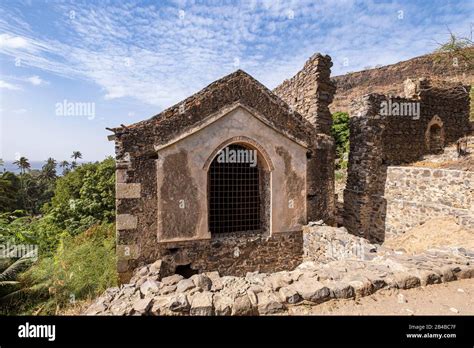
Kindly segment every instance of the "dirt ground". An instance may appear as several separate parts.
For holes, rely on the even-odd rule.
[[[456,144],[452,144],[444,148],[443,154],[431,155],[426,155],[423,160],[415,163],[411,164],[411,166],[425,167],[432,168],[448,169],[468,171],[474,171],[474,135],[467,136],[467,155],[462,157],[458,157],[456,148]]]
[[[289,315],[474,315],[474,279],[464,279],[447,283],[438,284],[406,290],[390,289],[383,289],[372,295],[355,300],[333,300],[317,306],[307,306],[303,305],[290,308]]]
[[[462,247],[474,250],[474,228],[469,228],[458,225],[453,217],[446,217],[442,218],[434,218],[419,226],[413,228],[405,233],[391,239],[384,243],[383,246],[394,249],[402,249],[409,253],[420,253],[429,248],[446,247]]]

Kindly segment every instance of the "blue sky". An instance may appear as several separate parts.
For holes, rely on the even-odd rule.
[[[0,0],[0,158],[11,160],[23,155],[32,160],[43,160],[51,156],[59,160],[68,159],[73,150],[81,151],[86,161],[99,160],[114,153],[114,145],[106,139],[109,132],[104,129],[146,119],[197,91],[213,81],[239,68],[246,71],[270,88],[296,73],[314,52],[328,54],[334,59],[333,76],[367,67],[393,63],[433,51],[437,42],[446,41],[449,30],[468,36],[474,20],[474,1],[345,1],[218,1],[214,0],[176,1],[22,1]],[[94,114],[57,112],[57,108],[66,102],[93,105]]]

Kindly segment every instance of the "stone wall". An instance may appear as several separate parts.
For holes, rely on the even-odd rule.
[[[320,54],[315,54],[306,62],[302,70],[289,80],[285,80],[282,84],[276,87],[273,92],[277,95],[314,125],[318,133],[330,135],[330,131],[332,123],[332,117],[328,106],[332,102],[335,91],[335,87],[330,79],[330,69],[332,65],[331,58]]]
[[[452,53],[446,54],[441,53],[424,55],[394,64],[364,70],[333,77],[332,81],[336,85],[337,89],[334,99],[330,106],[332,112],[342,111],[349,112],[351,101],[369,93],[378,93],[388,95],[403,95],[404,90],[403,83],[406,79],[424,76],[432,80],[439,81],[439,85],[446,86],[446,81],[453,83],[461,83],[465,85],[472,85],[474,80],[473,59],[465,59],[474,55],[474,48],[465,48],[463,53],[453,56]]]
[[[448,216],[456,218],[458,224],[471,228],[474,226],[474,172],[412,167],[388,167],[384,197],[387,203],[385,227],[387,239],[402,233],[433,218]]]
[[[383,242],[385,238],[387,207],[387,200],[385,194],[385,184],[387,176],[387,166],[417,161],[432,150],[433,136],[433,127],[439,128],[439,140],[444,146],[467,134],[469,130],[469,88],[458,86],[447,88],[432,87],[428,81],[421,79],[417,81],[407,81],[405,92],[411,98],[391,97],[378,94],[370,94],[354,101],[352,105],[350,124],[350,150],[347,181],[344,193],[344,225],[350,232],[377,242]],[[410,105],[419,110],[418,114],[387,113],[387,106],[395,106]]]
[[[161,259],[173,269],[177,266],[188,266],[197,273],[209,271],[217,271],[222,275],[230,275],[241,276],[249,272],[272,272],[293,269],[302,262],[303,248],[302,231],[279,233],[267,236],[257,233],[229,233],[225,235],[216,236],[209,240],[176,242],[156,245],[155,252],[147,257],[149,261]]]

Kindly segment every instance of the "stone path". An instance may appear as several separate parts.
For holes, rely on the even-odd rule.
[[[360,298],[371,294],[381,289],[408,289],[431,284],[450,282],[459,279],[474,278],[474,252],[460,248],[432,249],[418,255],[409,255],[371,244],[364,240],[348,234],[343,229],[324,226],[320,227],[315,226],[305,237],[305,261],[294,270],[267,274],[255,272],[249,273],[244,277],[221,276],[216,272],[198,274],[186,279],[177,274],[162,278],[161,273],[162,262],[158,261],[151,265],[145,266],[138,270],[129,284],[109,289],[90,306],[85,313],[89,315],[270,315],[287,314],[295,306],[317,305],[332,299]],[[355,246],[359,252],[352,252]],[[348,248],[340,249],[345,244]]]
[[[474,315],[474,279],[461,279],[457,281],[408,289],[382,289],[371,295],[357,299],[331,300],[316,306],[305,306],[301,305],[289,307],[288,315],[409,315]]]

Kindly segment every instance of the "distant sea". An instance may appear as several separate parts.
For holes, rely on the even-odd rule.
[[[15,165],[12,163],[15,161],[5,161],[3,166],[0,167],[0,172],[7,171],[9,171],[15,173],[20,173],[20,169]],[[45,161],[29,161],[29,162],[31,166],[30,170],[41,170],[43,165],[47,162]],[[60,174],[62,173],[62,169],[58,164],[56,167],[57,173]],[[78,164],[82,164],[86,162],[78,162]],[[72,161],[68,160],[69,164],[70,163]],[[58,161],[58,163],[60,162],[62,161]]]

